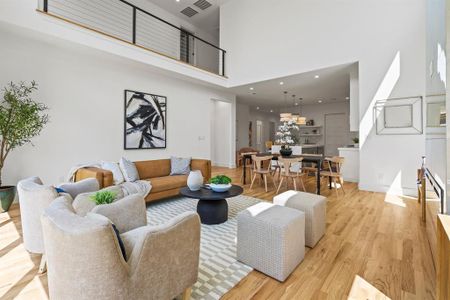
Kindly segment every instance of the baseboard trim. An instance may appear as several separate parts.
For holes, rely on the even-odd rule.
[[[393,188],[389,186],[379,185],[361,184],[360,182],[359,186],[358,186],[360,190],[367,191],[385,193],[401,196],[417,197],[417,189],[415,188],[406,187],[398,188],[393,189]]]
[[[215,167],[220,167],[231,168],[229,169],[233,168],[236,168],[236,165],[234,164],[224,163],[216,162],[212,162],[212,166]]]

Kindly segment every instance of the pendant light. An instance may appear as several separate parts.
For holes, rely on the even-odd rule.
[[[301,117],[301,102],[302,98],[299,98],[299,112],[300,113],[296,114],[296,120],[295,120],[297,125],[305,125],[306,123],[306,119],[305,117]]]
[[[287,112],[282,112],[284,113],[280,113],[280,121],[283,122],[287,122],[291,120],[292,120],[292,113]],[[287,91],[284,91],[284,98],[286,107],[286,111],[287,111]]]

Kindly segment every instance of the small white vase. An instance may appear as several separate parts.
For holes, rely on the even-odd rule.
[[[190,172],[187,181],[187,185],[191,191],[199,191],[203,184],[203,178],[202,174],[200,170],[195,170]]]

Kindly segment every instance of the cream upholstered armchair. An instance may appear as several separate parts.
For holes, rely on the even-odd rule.
[[[84,217],[77,215],[68,198],[63,196],[51,203],[42,217],[42,222],[48,265],[48,282],[50,298],[55,299],[171,299],[183,293],[184,298],[189,298],[190,288],[196,281],[198,273],[200,238],[200,223],[198,215],[194,212],[187,212],[176,217],[164,225],[156,226],[143,226],[132,229],[120,235],[124,245],[127,261],[122,253],[119,241],[110,220],[96,213],[89,213]]]
[[[39,177],[31,177],[20,181],[17,185],[20,209],[23,235],[24,245],[29,252],[40,254],[44,254],[44,244],[42,234],[42,230],[40,217],[49,204],[57,198],[59,194],[53,186],[48,185],[44,185]],[[94,179],[89,179],[79,183],[71,183],[70,187],[79,191],[91,191],[96,187],[98,191],[98,182]],[[43,255],[39,270],[41,273],[45,271],[45,255]]]

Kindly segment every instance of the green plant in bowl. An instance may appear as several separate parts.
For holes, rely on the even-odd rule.
[[[218,175],[210,179],[210,188],[215,192],[225,192],[229,190],[232,186],[231,183],[232,179],[227,176],[223,175]]]
[[[233,181],[228,176],[224,175],[217,175],[209,180],[210,183],[213,184],[222,184],[227,185],[231,183]]]
[[[99,191],[90,197],[97,205],[108,204],[112,203],[116,198],[117,194],[117,193],[110,191]]]

